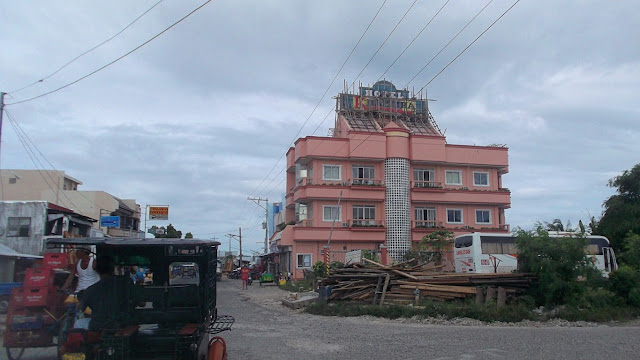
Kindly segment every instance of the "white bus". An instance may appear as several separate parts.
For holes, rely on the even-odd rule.
[[[516,237],[510,234],[492,233],[473,233],[457,236],[454,240],[454,257],[455,271],[459,273],[509,273],[517,269],[517,248],[515,243]],[[586,248],[587,256],[605,276],[618,268],[615,254],[607,238],[603,236],[586,235],[589,242]],[[550,237],[558,238],[576,236],[574,233],[558,232],[549,232]]]

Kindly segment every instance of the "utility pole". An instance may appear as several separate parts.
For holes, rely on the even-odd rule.
[[[0,92],[0,148],[1,148],[2,134],[2,123],[4,108],[4,97],[5,93],[4,92]],[[0,157],[1,155],[1,149],[0,150]]]
[[[327,244],[324,248],[324,263],[326,268],[328,269],[329,265],[329,253],[330,243],[335,223],[335,222],[341,215],[341,210],[340,206],[342,195],[342,191],[340,191],[339,197],[337,205],[337,212],[336,216],[332,216],[332,222]]]
[[[247,200],[250,200],[257,204],[257,205],[265,210],[265,221],[264,226],[265,230],[264,251],[265,256],[268,252],[268,198],[264,198],[264,199],[260,197],[256,198],[252,198],[248,197]],[[265,202],[265,206],[260,205],[261,200]]]
[[[239,240],[239,254],[240,258],[239,265],[241,268],[242,264],[242,238],[241,227],[239,227],[239,233],[238,235],[232,234],[227,234],[230,240],[229,241],[229,251],[231,254],[231,238],[235,238]]]

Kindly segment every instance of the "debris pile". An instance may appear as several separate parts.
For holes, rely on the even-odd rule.
[[[370,260],[364,259],[370,266],[353,267],[330,270],[328,277],[320,280],[320,286],[331,286],[331,294],[327,299],[328,301],[337,300],[368,302],[372,304],[407,304],[412,303],[419,299],[426,299],[442,301],[465,298],[475,296],[477,301],[481,302],[485,300],[484,289],[486,288],[486,299],[492,299],[498,294],[498,303],[505,303],[506,297],[516,295],[525,291],[534,278],[531,274],[517,273],[498,273],[486,274],[437,272],[444,266],[426,266],[422,265],[410,266],[414,259],[391,266],[386,266]]]

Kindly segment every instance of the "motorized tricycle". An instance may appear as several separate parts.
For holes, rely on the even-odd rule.
[[[68,314],[66,324],[59,332],[57,343],[61,360],[152,359],[226,359],[226,346],[222,338],[211,336],[222,331],[230,330],[234,320],[232,316],[218,316],[216,308],[216,261],[218,242],[190,239],[79,238],[47,240],[47,249],[66,249],[80,245],[94,248],[96,257],[108,257],[113,263],[113,275],[104,278],[110,282],[111,296],[117,299],[107,325],[98,332],[91,332],[70,324],[72,315]],[[133,266],[137,272],[144,268],[143,281],[132,281]]]

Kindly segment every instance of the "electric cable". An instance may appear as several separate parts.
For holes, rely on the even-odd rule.
[[[99,44],[84,52],[69,61],[60,67],[52,73],[30,84],[16,90],[11,91],[8,93],[16,93],[39,83],[41,83],[53,76],[71,64],[85,55],[93,51],[117,37],[143,17],[154,8],[165,0],[160,0],[136,18],[121,30],[117,33]]]
[[[207,0],[206,2],[199,6],[183,17],[148,40],[144,42],[128,52],[103,66],[73,81],[55,89],[33,97],[23,100],[7,104],[4,106],[10,106],[32,101],[39,98],[49,95],[65,88],[75,84],[91,76],[113,64],[133,53],[157,38],[187,18],[212,1],[213,0]]]

